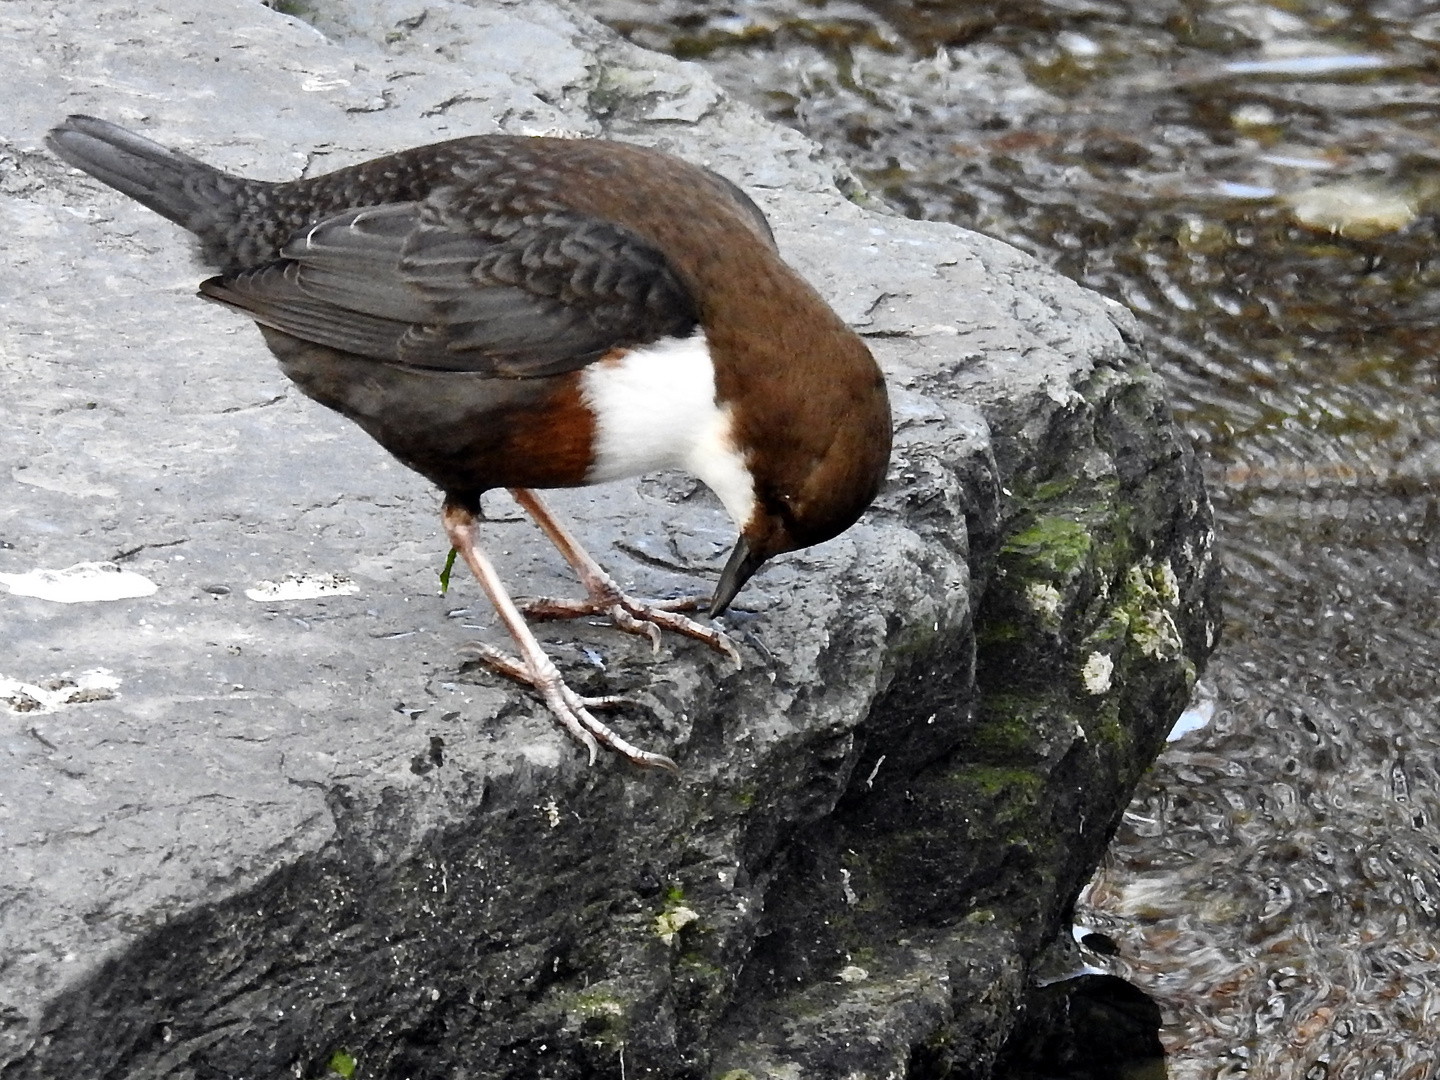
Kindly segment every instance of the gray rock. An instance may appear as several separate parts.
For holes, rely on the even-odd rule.
[[[244,0],[0,4],[0,209],[7,256],[0,272],[0,366],[7,433],[0,445],[0,574],[109,561],[157,586],[152,595],[73,605],[0,592],[0,1077],[318,1076],[352,1056],[365,1076],[980,1076],[1005,1038],[1035,957],[1055,934],[1214,643],[1217,621],[1209,510],[1197,471],[1124,312],[993,240],[871,212],[847,171],[796,133],[773,128],[719,92],[700,69],[633,49],[577,12],[543,3],[317,2],[306,13],[323,31]],[[625,734],[680,761],[683,778],[641,773],[608,756],[591,769],[531,695],[464,661],[466,640],[508,642],[471,581],[436,595],[443,550],[435,495],[351,426],[290,389],[248,323],[191,296],[200,277],[178,229],[57,162],[42,149],[42,134],[67,112],[94,112],[229,169],[279,179],[462,133],[562,131],[648,142],[719,169],[761,202],[787,255],[867,337],[892,380],[898,442],[888,491],[860,524],[832,543],[775,562],[745,590],[729,624],[746,654],[743,672],[691,642],[668,640],[661,652],[603,626],[561,625],[543,634],[574,684],[632,698],[615,722]],[[707,590],[733,536],[717,502],[685,477],[661,476],[556,497],[621,583],[650,595]],[[486,540],[517,592],[573,593],[559,557],[498,497]],[[310,599],[248,598],[289,574],[354,586]],[[85,588],[135,581],[110,571]]]

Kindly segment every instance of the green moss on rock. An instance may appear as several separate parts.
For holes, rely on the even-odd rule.
[[[1083,524],[1068,517],[1054,514],[1041,517],[1031,525],[1010,537],[1001,548],[1001,562],[1007,573],[1018,573],[1026,579],[1038,579],[1051,582],[1065,581],[1087,565],[1095,546],[1090,532]]]

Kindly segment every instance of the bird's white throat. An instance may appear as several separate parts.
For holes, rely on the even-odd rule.
[[[681,468],[698,477],[715,492],[736,524],[743,528],[754,510],[754,485],[743,454],[734,444],[731,406],[717,404],[713,360],[702,330],[687,338],[669,338],[587,366],[582,375],[581,394],[595,418],[594,460],[586,481],[598,483],[664,469]]]

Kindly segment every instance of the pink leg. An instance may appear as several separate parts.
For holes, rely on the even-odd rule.
[[[478,547],[475,516],[466,508],[447,500],[442,511],[442,521],[451,545],[471,569],[514,640],[520,653],[519,661],[485,644],[475,645],[482,658],[506,674],[537,689],[562,727],[587,749],[590,763],[594,764],[598,742],[640,766],[664,768],[678,773],[678,768],[670,758],[637,748],[592,715],[589,709],[618,703],[616,698],[589,698],[580,696],[569,688],[508,594],[494,566]]]
[[[700,640],[728,656],[738,668],[743,666],[739,652],[726,634],[676,613],[682,610],[692,610],[704,603],[704,599],[690,598],[671,601],[640,601],[625,594],[614,580],[588,553],[532,489],[508,489],[519,504],[532,517],[574,569],[589,595],[587,600],[537,599],[524,602],[521,607],[531,618],[558,619],[606,615],[622,630],[649,638],[655,652],[660,648],[660,627]]]

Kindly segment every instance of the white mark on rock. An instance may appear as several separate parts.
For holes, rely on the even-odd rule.
[[[245,594],[249,599],[261,602],[311,599],[333,595],[352,595],[359,592],[358,584],[343,576],[335,574],[288,574],[281,582],[261,581],[255,587],[245,590]]]
[[[301,82],[301,89],[306,92],[323,92],[343,88],[351,84],[348,80],[340,77],[332,69],[308,74]]]
[[[1060,613],[1062,595],[1055,586],[1047,582],[1029,582],[1024,589],[1027,601],[1034,611],[1048,621],[1058,621]]]
[[[0,584],[6,585],[12,594],[33,597],[59,603],[79,603],[108,601],[149,596],[157,591],[157,585],[142,575],[122,568],[111,562],[84,562],[59,570],[41,568],[22,574],[0,574]]]
[[[113,699],[121,682],[108,669],[98,668],[84,672],[77,676],[61,675],[46,678],[37,683],[28,683],[0,675],[0,704],[17,713],[51,713],[64,706]]]
[[[1093,695],[1103,695],[1111,689],[1111,679],[1114,668],[1114,662],[1109,656],[1099,652],[1093,652],[1087,659],[1081,671],[1082,682],[1087,692]]]

